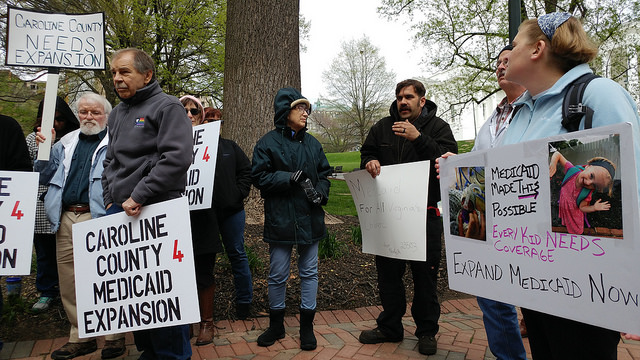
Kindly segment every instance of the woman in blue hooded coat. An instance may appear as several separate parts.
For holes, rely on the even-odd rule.
[[[284,324],[286,283],[290,272],[290,259],[293,246],[297,245],[299,275],[301,284],[300,327],[300,344],[302,350],[314,350],[317,344],[313,331],[313,321],[315,314],[318,279],[318,242],[326,236],[323,205],[327,203],[330,183],[327,177],[332,172],[321,145],[314,137],[306,133],[306,123],[311,109],[309,101],[298,91],[292,88],[283,88],[278,91],[274,100],[274,123],[276,128],[268,133],[259,140],[254,149],[252,164],[252,180],[264,199],[264,211],[265,217],[263,239],[269,244],[270,258],[270,272],[268,282],[270,313],[270,326],[257,340],[259,346],[269,346],[285,336]]]

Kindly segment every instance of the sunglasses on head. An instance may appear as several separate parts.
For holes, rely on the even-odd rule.
[[[187,109],[185,107],[186,112],[189,113],[189,112],[194,116],[199,114],[200,112],[201,111],[197,108],[195,108]]]

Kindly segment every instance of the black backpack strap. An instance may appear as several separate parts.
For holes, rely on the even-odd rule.
[[[588,73],[581,76],[568,85],[568,90],[565,95],[563,102],[562,113],[562,126],[570,132],[578,130],[580,122],[583,116],[585,117],[585,124],[584,129],[588,129],[592,127],[592,119],[594,111],[590,108],[582,103],[584,92],[590,81],[598,77],[600,77],[592,73]]]

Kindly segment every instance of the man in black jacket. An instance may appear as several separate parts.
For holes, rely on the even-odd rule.
[[[409,262],[414,283],[414,295],[411,312],[416,324],[419,352],[426,355],[436,354],[437,344],[435,337],[438,331],[438,321],[440,314],[440,307],[437,296],[437,275],[441,256],[442,220],[436,203],[440,200],[440,189],[434,165],[435,159],[447,152],[457,153],[457,145],[449,125],[444,121],[436,116],[437,105],[425,98],[425,87],[420,81],[409,79],[398,83],[396,87],[396,99],[390,107],[390,116],[383,118],[372,127],[361,149],[361,167],[365,168],[374,178],[380,174],[381,166],[430,160],[431,167],[428,194],[427,225],[427,261],[412,261],[376,256],[376,264],[378,275],[378,285],[383,310],[377,320],[376,329],[362,331],[359,339],[361,343],[368,344],[402,341],[404,332],[401,321],[406,309],[405,289],[402,280],[406,267]]]

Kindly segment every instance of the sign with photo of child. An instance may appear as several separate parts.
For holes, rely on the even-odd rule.
[[[607,328],[640,335],[640,283],[636,280],[640,269],[640,240],[637,236],[640,224],[635,156],[637,144],[633,144],[631,123],[621,124],[570,133],[534,141],[440,159],[440,174],[449,284],[452,289]]]

